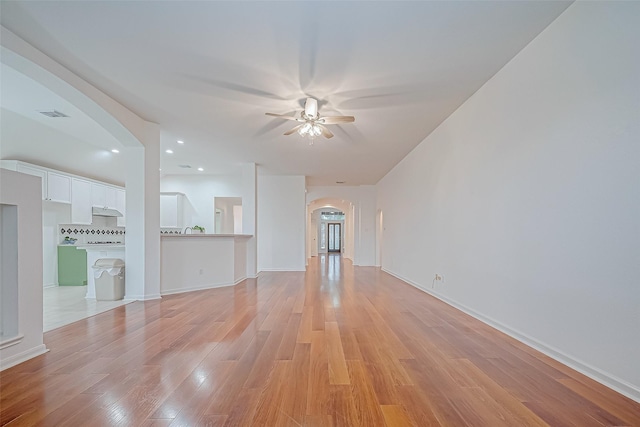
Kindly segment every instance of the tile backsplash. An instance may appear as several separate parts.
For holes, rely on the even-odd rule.
[[[89,242],[113,242],[124,243],[125,239],[125,227],[120,227],[89,225],[65,224],[59,224],[59,232],[60,242],[62,242],[66,236],[77,239],[77,244],[86,244]]]

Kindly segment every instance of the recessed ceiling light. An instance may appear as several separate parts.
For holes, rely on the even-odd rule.
[[[180,144],[184,144],[184,141],[180,140],[177,140],[177,143]]]
[[[173,150],[169,149],[168,148],[165,152],[168,154],[173,154]]]
[[[115,153],[119,153],[119,150],[117,149],[112,149],[111,152]]]
[[[205,170],[201,167],[200,166],[197,170],[202,172],[203,171]]]

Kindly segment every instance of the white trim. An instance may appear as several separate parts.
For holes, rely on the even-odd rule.
[[[19,364],[28,360],[46,353],[49,351],[44,344],[42,344],[33,348],[9,357],[3,357],[0,361],[0,371],[7,369]]]
[[[144,295],[137,298],[137,300],[142,301],[157,300],[162,298],[162,295],[160,293],[156,294]]]
[[[23,339],[24,338],[24,334],[19,334],[19,335],[0,341],[0,350],[19,344]]]
[[[449,298],[439,293],[433,289],[426,288],[386,269],[382,268],[382,271],[430,295],[467,314],[500,331],[563,364],[614,390],[637,402],[640,402],[640,389],[622,379],[601,370],[569,355],[528,335],[499,322]]]
[[[202,290],[213,289],[224,287],[228,287],[235,286],[238,282],[234,283],[225,283],[213,285],[203,285],[190,287],[171,289],[162,291],[162,295],[167,295],[178,294],[188,292],[198,291]],[[241,281],[246,279],[242,279]]]

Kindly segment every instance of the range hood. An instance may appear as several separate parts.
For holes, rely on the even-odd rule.
[[[111,217],[123,217],[123,214],[117,210],[116,209],[104,208],[93,207],[92,210],[92,215],[94,216]]]

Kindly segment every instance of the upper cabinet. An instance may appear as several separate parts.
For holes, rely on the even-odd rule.
[[[124,215],[125,209],[125,190],[120,188],[81,177],[15,160],[1,160],[0,165],[3,168],[39,177],[42,182],[42,199],[47,201],[71,204],[71,224],[91,224],[93,219],[92,207],[115,209],[119,211]],[[124,226],[125,222],[124,217],[117,217],[117,226]]]
[[[71,223],[76,224],[83,224],[90,225],[92,221],[91,189],[92,183],[83,179],[72,178],[72,192],[71,215]]]
[[[57,173],[51,172],[47,172],[47,195],[46,200],[63,203],[71,203],[71,177]]]
[[[35,176],[41,178],[42,190],[42,200],[64,203],[71,203],[71,177],[66,175],[20,162],[14,161],[2,161],[2,167],[8,169]]]
[[[91,194],[91,198],[92,206],[102,208],[117,209],[117,189],[113,187],[104,184],[92,183]]]

